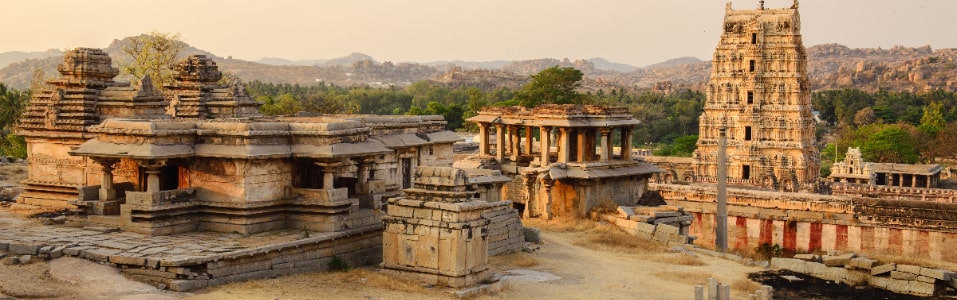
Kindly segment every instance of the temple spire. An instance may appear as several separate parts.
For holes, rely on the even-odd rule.
[[[759,3],[759,9],[761,10],[765,10],[765,2],[764,0],[760,0]]]

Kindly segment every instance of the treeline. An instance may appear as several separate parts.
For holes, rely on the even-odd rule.
[[[290,114],[300,111],[323,113],[347,113],[389,115],[417,115],[432,114],[441,115],[447,120],[449,130],[466,131],[475,131],[474,125],[465,121],[486,106],[510,106],[523,104],[522,90],[514,90],[504,87],[488,90],[471,87],[451,87],[432,81],[420,81],[402,89],[392,87],[378,88],[363,86],[343,87],[327,84],[308,86],[254,82],[247,83],[247,88],[251,96],[263,103],[261,110],[266,115]],[[586,93],[567,103],[581,103],[626,106],[640,123],[633,132],[633,143],[650,147],[671,148],[676,141],[681,145],[674,150],[668,150],[661,155],[691,156],[695,142],[687,143],[688,137],[698,133],[698,120],[705,97],[703,93],[686,90],[667,95],[655,92],[627,92],[623,89],[614,89],[607,92],[601,90],[595,93]]]
[[[940,90],[917,93],[889,91],[883,90],[873,93],[852,89],[817,92],[812,95],[813,106],[820,112],[820,116],[828,125],[834,137],[822,150],[822,176],[829,176],[831,164],[837,160],[843,160],[848,147],[860,147],[864,160],[872,162],[893,163],[934,163],[938,158],[951,157],[957,152],[957,94]]]

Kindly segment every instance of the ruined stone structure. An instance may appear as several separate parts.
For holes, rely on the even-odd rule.
[[[831,250],[848,251],[869,255],[893,256],[957,262],[957,218],[952,212],[957,210],[954,193],[950,193],[947,198],[929,198],[925,201],[875,198],[846,195],[835,196],[804,193],[786,193],[734,188],[728,188],[729,249],[741,251],[751,251],[762,244],[778,245],[788,253],[812,253]],[[689,234],[697,237],[695,244],[705,247],[713,247],[715,236],[716,192],[711,187],[684,185],[651,183],[650,188],[659,192],[670,205],[681,207],[695,216]]]
[[[430,283],[458,287],[472,285],[488,279],[491,275],[489,271],[488,259],[492,235],[508,235],[509,231],[516,233],[514,239],[519,245],[524,243],[521,226],[494,233],[489,230],[492,223],[505,223],[506,219],[518,220],[517,213],[510,217],[495,213],[494,219],[486,217],[494,211],[513,211],[508,201],[486,201],[474,187],[477,182],[487,183],[494,182],[498,186],[510,180],[499,175],[471,177],[463,170],[454,168],[421,166],[416,169],[413,187],[405,190],[404,196],[390,199],[388,213],[383,219],[386,227],[383,237],[383,263],[384,271]]]
[[[801,39],[801,26],[797,0],[791,8],[767,9],[762,6],[755,10],[733,10],[729,2],[725,15],[722,35],[714,53],[712,73],[707,90],[707,101],[700,119],[699,139],[692,163],[695,181],[713,182],[716,175],[716,158],[719,129],[726,128],[728,133],[728,177],[736,179],[741,184],[762,186],[787,191],[810,190],[819,177],[819,154],[814,144],[815,135],[807,73],[807,55]]]
[[[631,159],[631,143],[622,143],[619,153],[613,153],[614,141],[631,141],[631,129],[638,123],[625,108],[571,105],[544,105],[531,109],[519,107],[487,108],[468,120],[479,126],[479,154],[467,160],[455,162],[455,167],[495,169],[514,179],[505,188],[504,197],[522,207],[528,217],[583,216],[600,202],[619,205],[634,205],[646,189],[647,179],[659,169],[649,164]]]
[[[927,165],[921,164],[901,164],[864,162],[860,149],[851,147],[847,151],[845,159],[832,165],[829,180],[835,182],[840,182],[873,185],[919,188],[934,188],[939,185],[941,169],[940,165],[934,164]]]
[[[18,132],[27,138],[30,174],[20,201],[25,204],[82,209],[91,214],[90,222],[119,227],[125,230],[149,234],[170,234],[201,230],[247,234],[294,227],[319,233],[378,225],[385,199],[399,195],[402,189],[411,187],[413,169],[418,165],[451,166],[452,144],[461,138],[444,128],[446,123],[440,116],[373,116],[347,115],[263,117],[258,114],[258,103],[249,98],[239,84],[216,85],[221,76],[214,62],[202,56],[191,56],[174,68],[176,82],[166,86],[170,91],[165,97],[153,89],[147,77],[139,88],[111,81],[118,71],[110,65],[110,58],[101,50],[80,48],[67,53],[60,70],[64,77],[50,82],[55,88],[37,93],[27,111]]]

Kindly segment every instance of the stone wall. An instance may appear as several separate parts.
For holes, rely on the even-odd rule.
[[[481,215],[482,217],[489,220],[488,238],[489,242],[488,248],[489,256],[493,256],[521,250],[525,244],[524,229],[521,223],[521,218],[517,210],[507,205],[493,207]]]
[[[848,251],[871,255],[882,255],[901,256],[957,262],[957,213],[957,204],[894,200],[881,200],[796,193],[782,193],[735,189],[728,189],[729,249],[747,252],[762,244],[780,245],[788,253],[803,253],[821,251]],[[713,188],[699,186],[652,184],[649,188],[659,191],[669,204],[680,207],[694,214],[696,218],[692,225],[690,235],[697,237],[694,244],[705,247],[714,246],[715,214],[715,192]]]

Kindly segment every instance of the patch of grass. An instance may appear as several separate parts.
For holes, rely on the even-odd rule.
[[[612,225],[596,227],[592,230],[588,231],[585,238],[574,243],[575,245],[596,250],[609,251],[628,253],[639,253],[644,254],[662,252],[666,250],[665,246],[659,243],[652,241],[644,240],[626,233]]]
[[[761,288],[762,284],[746,279],[738,279],[731,283],[732,290],[737,291],[743,292],[746,294],[752,293]]]
[[[328,264],[328,267],[330,271],[349,271],[351,268],[350,264],[345,260],[340,257],[334,255]]]
[[[693,266],[704,266],[709,265],[697,257],[689,255],[676,253],[674,254],[664,254],[655,256],[650,260],[654,261],[672,265]]]
[[[523,226],[539,228],[544,231],[559,232],[581,232],[593,229],[597,226],[595,221],[570,217],[562,217],[549,220],[545,220],[541,218],[534,218],[522,220]]]
[[[494,256],[489,258],[489,262],[495,269],[502,270],[531,268],[540,264],[540,260],[531,254],[523,252],[516,252],[514,253]]]
[[[654,272],[654,276],[664,280],[682,283],[689,283],[695,285],[706,285],[709,278],[714,278],[713,274],[709,273],[696,272],[682,271],[663,271],[655,273]]]

